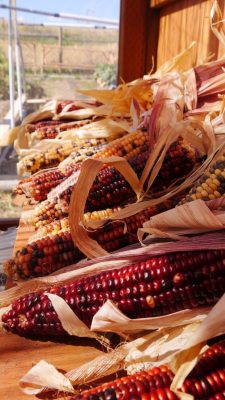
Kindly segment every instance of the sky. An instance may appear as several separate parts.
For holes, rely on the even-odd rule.
[[[119,20],[120,0],[53,0],[17,0],[16,4],[18,8],[19,7],[23,7],[38,10],[52,12],[60,12],[77,14],[81,15],[97,17],[111,19],[115,20]],[[25,23],[32,23],[57,22],[57,18],[42,16],[19,12],[18,15],[18,20]],[[6,10],[0,9],[0,17],[8,18],[8,11]],[[0,0],[0,4],[9,4],[9,0]]]

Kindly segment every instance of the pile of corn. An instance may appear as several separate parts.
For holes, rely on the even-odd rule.
[[[119,113],[110,103],[108,94],[99,92],[94,103],[90,103],[90,114],[97,107],[99,112],[83,119],[81,114],[75,112],[86,109],[79,103],[68,101],[58,103],[49,119],[31,121],[26,127],[27,134],[38,150],[23,157],[19,162],[20,170],[30,175],[22,180],[16,189],[17,194],[25,193],[28,198],[36,203],[30,222],[37,232],[4,265],[5,273],[15,282],[48,275],[77,263],[90,254],[73,238],[74,230],[69,224],[69,208],[74,187],[79,188],[80,180],[77,184],[84,161],[90,158],[103,161],[90,184],[84,208],[83,222],[87,229],[86,239],[89,245],[106,251],[111,253],[138,242],[138,230],[153,216],[181,204],[198,199],[211,200],[225,196],[225,153],[221,152],[201,175],[196,173],[209,153],[206,139],[200,150],[193,144],[201,141],[197,128],[184,133],[179,130],[173,132],[174,136],[159,147],[162,138],[157,142],[158,126],[163,120],[159,114],[154,133],[145,124],[151,112],[154,96],[151,86],[160,82],[158,77],[151,80],[136,81],[127,86],[123,85],[110,95],[116,98],[116,107],[122,106]],[[177,249],[171,253],[144,253],[146,258],[122,258],[124,264],[100,272],[102,260],[99,269],[90,273],[60,281],[51,286],[35,286],[35,290],[17,297],[1,316],[2,325],[7,331],[28,337],[37,336],[66,336],[68,331],[56,309],[53,295],[57,295],[58,303],[68,307],[89,329],[96,315],[109,299],[126,318],[135,320],[159,317],[165,321],[168,315],[177,313],[181,320],[185,310],[199,310],[199,314],[214,306],[225,293],[225,247],[212,247],[197,250]],[[180,398],[170,388],[174,375],[167,365],[156,368],[110,382],[75,395],[71,400],[174,400]],[[225,400],[225,342],[220,342],[206,351],[180,387],[180,392],[190,394],[197,399]],[[91,121],[110,117],[115,124],[123,119],[122,130],[117,134],[94,135],[89,138],[82,134],[82,128]],[[112,156],[123,157],[127,162],[127,170],[134,170],[133,180],[139,183],[139,192],[107,158]],[[70,129],[75,129],[77,133],[73,140],[63,140],[63,131],[66,139]],[[135,213],[133,203],[137,206],[143,200],[153,200],[155,205],[160,196],[158,204],[153,206],[143,202]],[[175,195],[165,197],[160,203],[162,194],[169,194],[171,187],[176,189]],[[147,194],[147,179],[151,177],[151,184]],[[149,166],[149,172],[143,184],[142,179]],[[42,151],[41,146],[44,142],[50,145]],[[117,219],[113,214],[117,213],[124,216]],[[186,177],[193,183],[188,186]],[[105,113],[99,114],[102,106]],[[154,159],[154,150],[159,151]],[[198,177],[192,181],[193,173]],[[104,95],[108,98],[104,104]],[[37,282],[46,282],[46,278]],[[159,164],[159,171],[154,175]]]

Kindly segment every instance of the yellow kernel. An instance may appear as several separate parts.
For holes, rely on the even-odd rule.
[[[214,193],[213,192],[213,191],[208,185],[207,188],[205,190],[210,194]]]
[[[217,188],[217,185],[213,184],[215,183],[211,183],[210,182],[209,186],[214,192]]]
[[[221,196],[221,194],[217,191],[215,191],[214,194],[216,198],[220,198]]]
[[[208,196],[210,200],[216,199],[215,198],[214,194],[209,194],[209,196]]]
[[[208,186],[205,182],[203,183],[202,184],[202,188],[206,190],[207,190]]]
[[[215,172],[216,175],[220,175],[221,174],[221,170],[220,169],[216,169]]]
[[[213,179],[213,181],[212,181],[215,185],[220,186],[220,181],[217,179]]]
[[[204,197],[208,197],[208,192],[206,190],[202,190],[201,194],[203,198]]]

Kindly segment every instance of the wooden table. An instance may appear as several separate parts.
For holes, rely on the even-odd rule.
[[[55,338],[55,342],[49,340],[43,341],[27,339],[11,333],[0,332],[0,400],[33,400],[38,398],[24,394],[20,389],[18,383],[20,378],[36,363],[43,359],[58,368],[66,372],[79,366],[88,361],[100,355],[103,349],[95,340],[84,338],[70,337],[62,339]],[[17,234],[14,250],[14,252],[22,247],[26,244],[28,238],[34,233],[34,228],[20,224]],[[59,393],[47,394],[37,397],[47,399],[56,398],[59,400],[72,397],[70,396],[59,396]]]
[[[41,360],[45,360],[61,370],[68,371],[77,367],[101,354],[101,345],[98,345],[96,341],[85,338],[70,338],[63,342],[41,341],[34,340],[23,338],[13,334],[1,332],[0,335],[0,400],[37,400],[36,396],[28,396],[21,391],[18,383],[20,378],[27,373],[32,366]],[[37,396],[44,400],[55,398],[59,400],[72,397],[70,394],[67,398],[64,393],[61,397],[57,392],[53,393],[47,393]]]

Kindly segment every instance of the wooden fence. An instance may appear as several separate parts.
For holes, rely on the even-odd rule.
[[[99,48],[100,46],[91,45],[90,47],[85,46],[67,46],[53,45],[31,42],[23,42],[21,45],[25,68],[31,70],[35,73],[39,73],[43,74],[46,70],[51,70],[60,72],[64,70],[69,71],[80,70],[92,72],[97,64],[112,64],[117,63],[118,44],[114,43],[107,44]],[[6,54],[7,50],[7,41],[0,41],[0,46]]]

